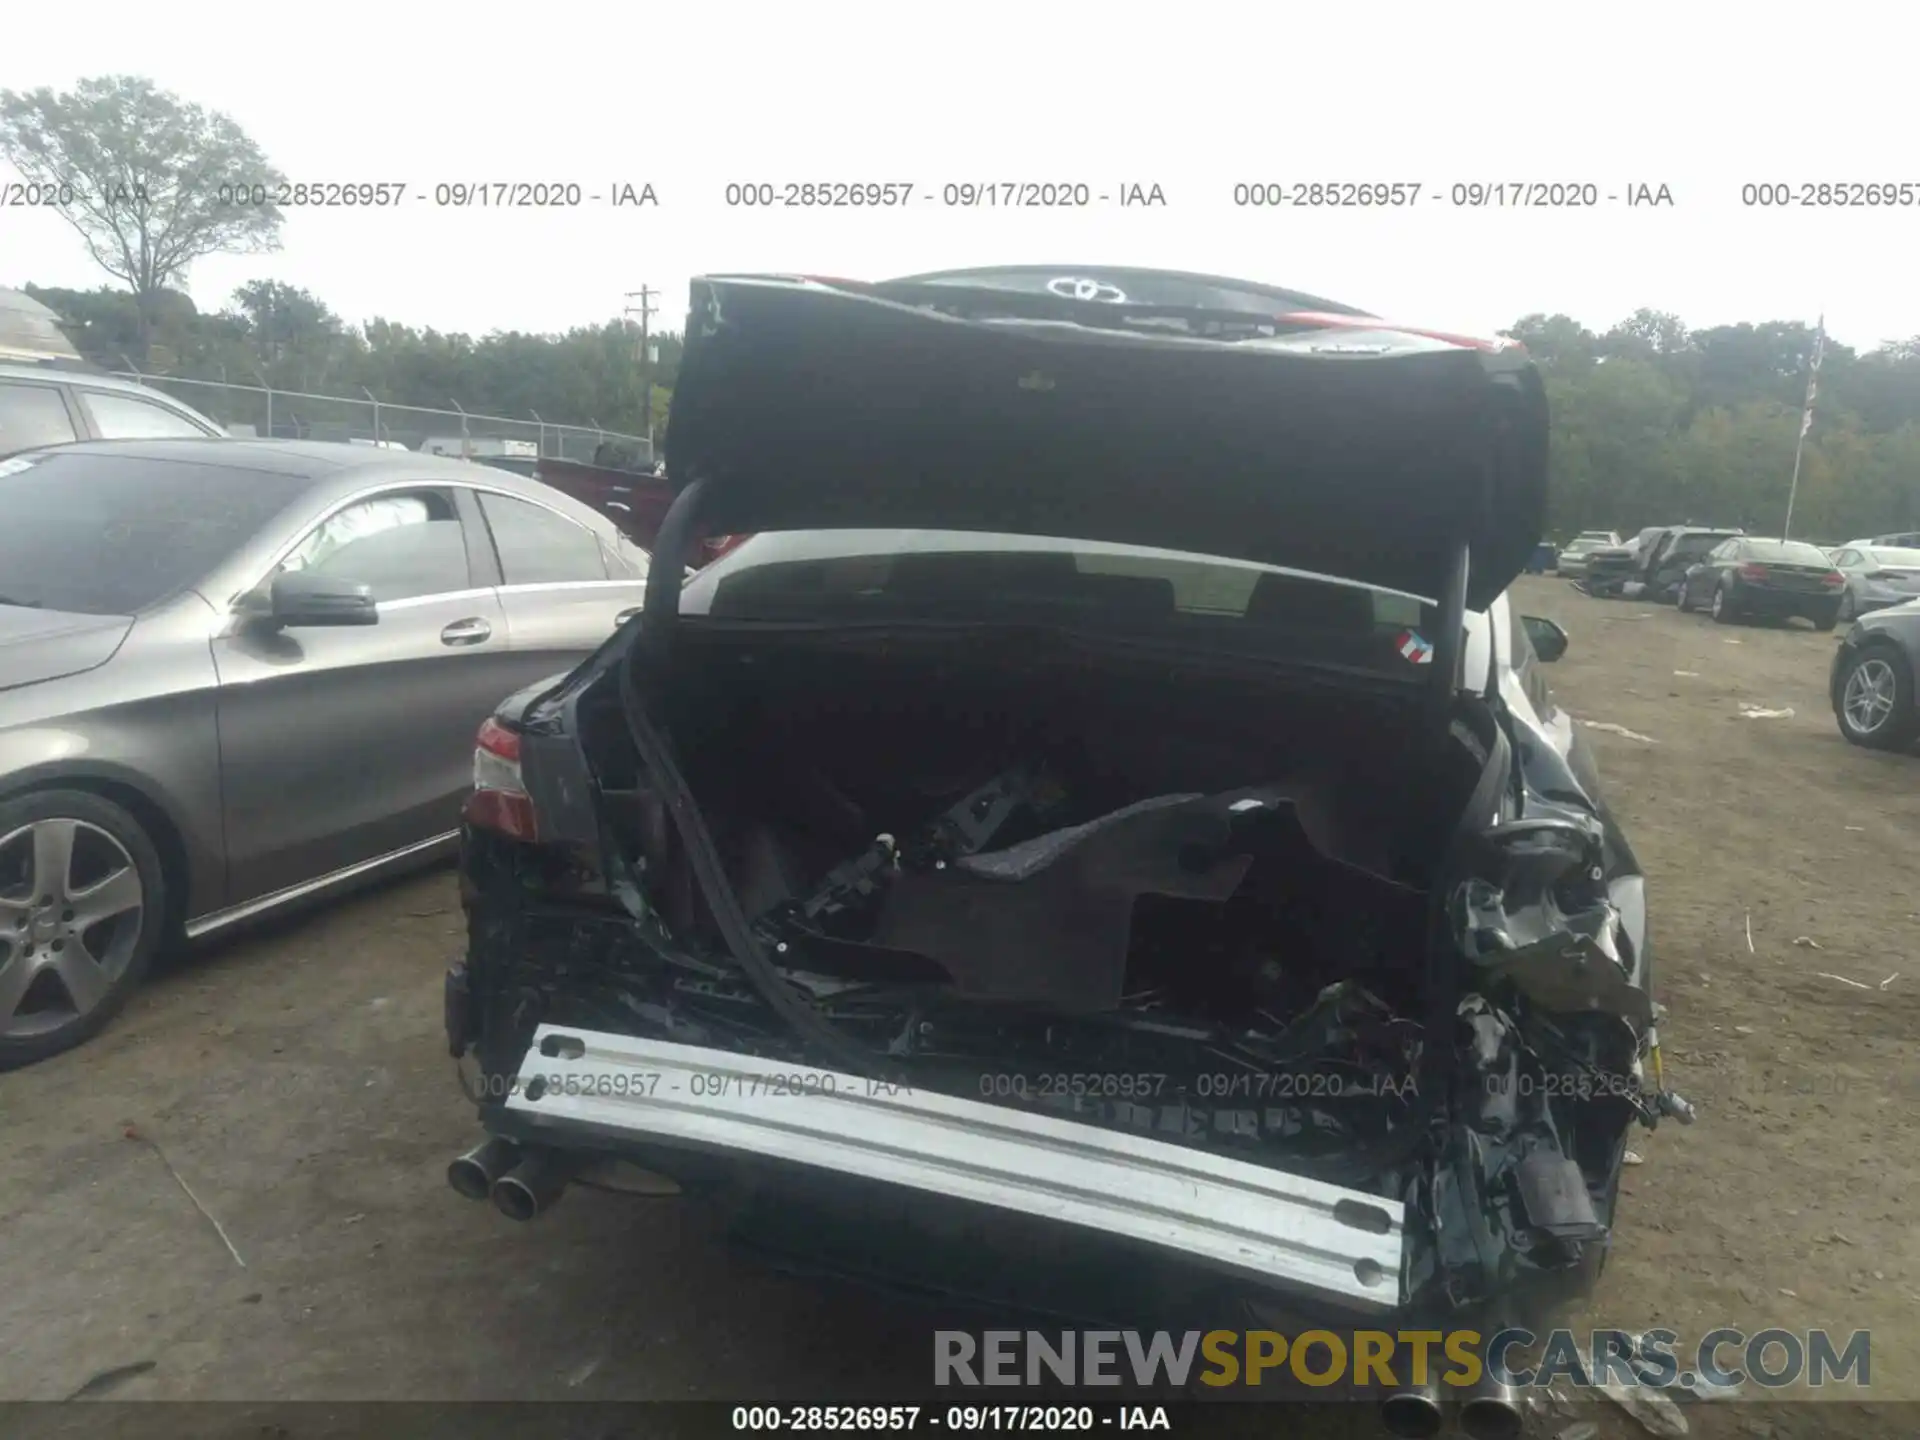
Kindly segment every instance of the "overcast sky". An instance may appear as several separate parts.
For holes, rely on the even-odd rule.
[[[644,283],[662,291],[664,323],[679,329],[690,274],[752,267],[876,278],[940,267],[1017,261],[1144,264],[1231,274],[1293,286],[1408,320],[1486,332],[1531,311],[1564,311],[1599,329],[1643,305],[1677,312],[1690,325],[1826,316],[1833,335],[1859,348],[1920,333],[1920,209],[1754,209],[1741,204],[1746,182],[1920,181],[1911,123],[1911,52],[1894,6],[1835,3],[1770,15],[1750,4],[1170,5],[1134,13],[1116,4],[740,5],[332,3],[306,12],[189,0],[162,6],[86,0],[83,26],[58,7],[20,0],[6,14],[0,88],[65,87],[84,75],[133,72],[236,119],[291,180],[406,182],[399,209],[290,212],[279,253],[202,260],[189,277],[196,302],[218,308],[241,281],[268,276],[310,289],[342,314],[457,330],[554,329],[606,320]],[[103,283],[75,234],[53,213],[0,208],[0,285]],[[572,181],[587,195],[650,182],[658,207],[499,211],[435,206],[438,183]],[[1003,181],[1085,182],[1093,195],[1158,184],[1164,208],[1051,211],[947,207],[945,185]],[[1415,181],[1424,187],[1415,208],[1356,211],[1235,208],[1236,181]],[[914,201],[894,210],[740,210],[724,203],[728,182],[911,181]],[[1597,209],[1457,209],[1452,186],[1517,180],[1595,184]],[[1628,208],[1627,188],[1669,186],[1672,207]]]

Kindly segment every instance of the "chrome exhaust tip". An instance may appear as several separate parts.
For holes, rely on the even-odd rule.
[[[1519,1440],[1525,1431],[1526,1419],[1516,1388],[1486,1376],[1461,1403],[1458,1416],[1460,1427],[1470,1440]]]
[[[510,1219],[523,1222],[529,1221],[551,1209],[564,1192],[570,1177],[566,1169],[549,1155],[537,1151],[530,1153],[513,1168],[492,1183],[490,1194],[496,1208]]]
[[[1381,1402],[1380,1419],[1388,1433],[1402,1440],[1429,1440],[1443,1429],[1446,1417],[1435,1386],[1430,1385],[1420,1388],[1403,1390],[1390,1395]]]
[[[498,1178],[516,1165],[519,1159],[519,1147],[511,1141],[497,1137],[492,1137],[454,1160],[448,1165],[447,1178],[450,1187],[463,1197],[472,1200],[486,1200]]]

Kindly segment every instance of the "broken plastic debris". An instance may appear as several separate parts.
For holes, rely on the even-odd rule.
[[[1884,991],[1895,979],[1899,978],[1900,972],[1894,972],[1880,982],[1878,988]]]
[[[1557,1432],[1553,1440],[1593,1440],[1599,1433],[1597,1424],[1589,1421],[1583,1421],[1572,1424]]]
[[[1651,737],[1634,731],[1616,723],[1581,719],[1580,723],[1592,729],[1603,731],[1644,743],[1657,744],[1658,742]]]
[[[1638,1166],[1644,1164],[1644,1159],[1638,1152],[1628,1149],[1623,1152],[1622,1163],[1628,1166]]]
[[[1745,914],[1745,939],[1750,953],[1755,953],[1752,931],[1750,911]]]
[[[1795,712],[1791,707],[1773,708],[1758,707],[1747,702],[1740,702],[1740,712],[1743,717],[1751,719],[1792,718]]]
[[[1699,678],[1700,672],[1676,669],[1672,672],[1676,677],[1693,678]]]
[[[1873,987],[1849,978],[1828,972],[1815,972],[1818,978],[1826,978],[1862,990],[1871,990]]]
[[[1824,948],[1810,936],[1803,935],[1795,938],[1793,943],[1796,947],[1819,949]]]
[[[1689,1423],[1674,1401],[1658,1390],[1624,1385],[1618,1381],[1608,1380],[1597,1385],[1601,1393],[1617,1404],[1651,1433],[1672,1440],[1689,1435]]]

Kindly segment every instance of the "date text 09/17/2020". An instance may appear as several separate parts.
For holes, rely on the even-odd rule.
[[[981,1072],[976,1083],[982,1098],[1045,1102],[1066,1099],[1214,1101],[1282,1104],[1289,1101],[1319,1099],[1403,1098],[1418,1092],[1414,1075],[1375,1074],[1352,1076],[1322,1071],[1203,1072],[1176,1078],[1163,1072]],[[523,1093],[532,1100],[548,1095],[641,1100],[670,1097],[764,1099],[844,1096],[865,1098],[915,1093],[912,1084],[812,1070],[767,1075],[720,1071],[668,1075],[657,1071],[630,1070],[614,1073],[491,1074],[477,1079],[481,1100],[502,1100]],[[1576,1076],[1559,1085],[1551,1077],[1538,1082],[1543,1093],[1580,1094]]]
[[[735,1431],[784,1432],[858,1431],[904,1433],[931,1431],[970,1433],[1033,1431],[1173,1430],[1167,1406],[1150,1404],[1058,1405],[1023,1404],[931,1406],[897,1405],[800,1405],[744,1405],[732,1407],[729,1427]]]

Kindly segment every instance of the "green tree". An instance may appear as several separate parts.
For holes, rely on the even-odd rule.
[[[128,284],[137,300],[141,349],[148,336],[152,298],[165,288],[182,283],[193,262],[208,255],[275,249],[283,217],[275,206],[222,204],[221,185],[263,185],[268,196],[283,177],[269,165],[263,152],[230,117],[189,104],[140,77],[110,76],[82,80],[69,92],[0,90],[0,154],[28,181],[49,189],[60,198],[54,207],[78,233],[94,261],[110,275]]]

